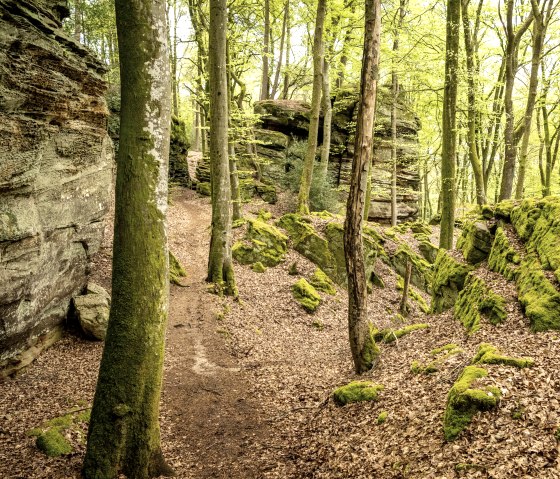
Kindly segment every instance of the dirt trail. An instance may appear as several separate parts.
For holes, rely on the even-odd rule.
[[[228,352],[223,338],[218,333],[220,324],[216,314],[220,307],[217,296],[208,293],[205,278],[209,238],[210,210],[207,199],[198,198],[190,191],[182,190],[174,196],[174,211],[184,216],[171,222],[170,247],[187,267],[188,276],[184,282],[185,287],[171,286],[170,311],[167,344],[167,359],[164,383],[163,440],[169,460],[194,477],[206,477],[242,478],[259,476],[255,464],[247,455],[254,440],[261,440],[268,434],[266,423],[261,420],[261,412],[247,395],[247,380],[239,366]]]

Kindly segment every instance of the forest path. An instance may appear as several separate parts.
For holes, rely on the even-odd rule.
[[[173,206],[170,210],[170,247],[187,269],[188,275],[183,282],[186,287],[171,286],[170,310],[167,340],[167,357],[164,384],[162,420],[163,441],[167,458],[176,466],[180,477],[207,478],[233,478],[258,477],[258,472],[249,457],[251,441],[268,435],[266,423],[262,421],[260,412],[247,395],[247,380],[228,350],[220,331],[220,325],[217,313],[220,307],[218,297],[208,292],[208,285],[205,281],[207,258],[209,244],[210,206],[207,198],[200,198],[193,191],[181,189],[174,194]]]

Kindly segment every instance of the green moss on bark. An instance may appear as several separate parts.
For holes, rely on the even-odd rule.
[[[499,389],[494,387],[487,387],[476,389],[471,387],[473,382],[477,379],[486,377],[488,373],[485,369],[473,366],[467,366],[463,371],[448,393],[446,409],[444,415],[443,422],[444,436],[447,441],[451,441],[457,438],[461,433],[470,423],[475,414],[480,411],[486,411],[496,406],[501,397],[501,393]]]
[[[377,401],[379,394],[384,388],[383,386],[369,381],[353,381],[346,385],[338,388],[333,392],[333,401],[339,406],[343,406],[347,404],[366,401]]]

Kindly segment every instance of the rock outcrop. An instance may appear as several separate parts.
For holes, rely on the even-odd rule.
[[[62,18],[69,13],[67,2],[59,0],[0,0],[0,162],[0,371],[7,374],[29,363],[40,350],[55,339],[67,314],[71,298],[86,287],[89,259],[98,249],[102,240],[104,216],[108,210],[113,166],[113,146],[106,131],[108,111],[104,97],[107,85],[103,79],[104,67],[87,49],[65,33],[61,25]]]
[[[257,153],[264,160],[263,177],[274,183],[280,183],[281,179],[292,166],[286,154],[289,145],[295,140],[307,140],[309,125],[310,105],[304,102],[289,100],[265,100],[254,103],[255,113],[260,115],[261,127],[255,130],[255,135],[258,142]],[[398,160],[397,179],[398,221],[408,221],[416,219],[418,213],[419,189],[419,177],[417,159],[418,132],[420,128],[419,120],[407,107],[405,103],[399,103],[397,117],[397,156]],[[391,150],[391,125],[390,118],[391,98],[388,90],[380,87],[378,94],[374,152],[374,163],[372,175],[372,198],[369,213],[369,220],[383,223],[390,222]],[[353,90],[339,92],[333,105],[333,115],[329,171],[334,184],[339,186],[348,184],[354,147],[354,133],[357,110],[357,93]],[[319,143],[322,143],[322,125],[319,130]]]

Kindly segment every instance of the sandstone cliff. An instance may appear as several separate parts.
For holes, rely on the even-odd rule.
[[[67,2],[60,0],[0,0],[0,368],[5,374],[26,364],[44,347],[55,339],[66,316],[71,296],[85,287],[89,258],[99,247],[102,237],[104,217],[107,211],[112,179],[113,155],[112,143],[106,132],[107,107],[103,95],[106,89],[103,67],[90,52],[63,31],[61,21],[68,13]]]

